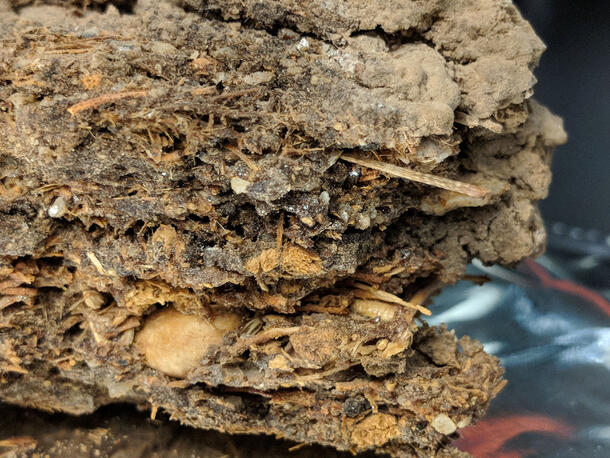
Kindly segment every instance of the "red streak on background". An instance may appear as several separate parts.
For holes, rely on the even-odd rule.
[[[554,434],[563,438],[570,437],[573,430],[572,426],[542,415],[514,415],[505,417],[484,419],[475,425],[464,429],[460,432],[461,438],[454,444],[459,448],[470,453],[476,458],[521,458],[523,451],[502,450],[506,442],[525,432],[540,432]]]
[[[543,286],[568,293],[582,298],[594,304],[595,305],[608,316],[610,317],[610,302],[599,294],[583,286],[567,280],[557,279],[553,277],[540,265],[530,258],[524,260],[524,264],[537,276]]]

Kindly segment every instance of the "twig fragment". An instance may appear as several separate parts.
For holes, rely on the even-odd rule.
[[[343,154],[341,158],[349,162],[366,167],[374,169],[392,176],[402,178],[447,190],[467,195],[471,197],[480,198],[486,197],[490,192],[488,189],[478,186],[426,173],[421,172],[379,161],[358,158],[350,155]]]
[[[387,292],[359,282],[353,284],[358,289],[353,293],[362,299],[371,299],[391,303],[398,304],[408,308],[414,309],[424,314],[429,316],[431,315],[431,311],[417,303],[405,301],[399,297]]]
[[[133,91],[127,91],[110,94],[106,94],[90,99],[82,101],[68,108],[67,111],[73,116],[78,113],[85,110],[92,109],[104,104],[126,98],[132,98],[145,97],[149,92],[145,90],[137,90]]]

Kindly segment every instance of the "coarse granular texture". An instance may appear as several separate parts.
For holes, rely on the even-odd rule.
[[[296,458],[351,458],[351,454],[317,446],[301,447],[289,450],[298,444],[256,436],[233,436],[181,426],[176,422],[169,422],[162,412],[158,412],[156,420],[152,420],[132,407],[124,404],[102,408],[93,414],[79,417],[57,414],[51,415],[38,411],[0,404],[0,455],[4,458],[42,457],[101,458],[281,458],[288,456]],[[374,453],[369,453],[368,458],[374,457]]]
[[[534,80],[531,71],[544,47],[510,3],[493,0],[474,7],[467,2],[401,2],[378,10],[374,24],[356,26],[355,17],[368,17],[367,2],[352,2],[349,9],[333,3],[313,23],[302,16],[318,12],[315,2],[241,2],[205,8],[187,3],[183,8],[163,2],[137,2],[133,14],[121,15],[111,4],[105,14],[87,12],[66,21],[67,8],[33,7],[2,15],[0,160],[1,186],[0,255],[16,257],[39,256],[52,243],[72,262],[100,272],[99,289],[126,291],[128,281],[153,278],[199,296],[202,304],[235,304],[293,312],[308,293],[362,273],[381,285],[397,275],[402,285],[438,278],[444,283],[457,281],[472,256],[487,262],[513,263],[542,249],[545,235],[534,201],[547,195],[550,149],[565,138],[560,122],[545,109],[528,100]],[[448,190],[399,178],[383,171],[383,165],[453,181]],[[353,163],[375,160],[382,170]]]
[[[3,458],[15,458],[43,456],[47,457],[96,458],[185,458],[283,458],[287,456],[295,458],[351,458],[352,454],[345,452],[338,452],[328,447],[308,446],[265,437],[236,435],[231,436],[211,431],[197,430],[179,425],[175,422],[167,422],[162,413],[157,414],[157,420],[150,420],[125,404],[103,408],[91,415],[76,417],[65,415],[51,415],[29,409],[22,409],[0,404],[0,448]],[[447,447],[441,457],[464,457],[469,455]],[[359,454],[363,458],[373,458],[375,453]]]
[[[483,414],[488,402],[503,385],[497,361],[468,339],[457,340],[446,330],[415,326],[413,319],[432,293],[463,276],[466,264],[475,256],[486,263],[511,264],[543,250],[545,234],[535,202],[547,195],[551,149],[566,140],[560,119],[532,100],[533,70],[545,46],[507,0],[392,0],[380,5],[366,1],[227,0],[223,1],[55,1],[0,0],[0,347],[0,399],[20,405],[83,414],[117,400],[160,407],[185,424],[235,433],[263,433],[355,451],[374,449],[398,456],[445,454],[448,437]]]
[[[403,306],[387,303],[377,319],[367,317],[369,309],[353,306],[345,316],[314,312],[294,315],[240,313],[216,311],[213,321],[164,308],[142,323],[120,307],[105,304],[93,296],[81,297],[82,289],[72,273],[50,258],[26,265],[19,263],[5,279],[31,277],[32,287],[22,289],[38,289],[37,305],[5,308],[1,323],[1,399],[17,405],[79,415],[93,413],[98,407],[118,402],[152,406],[153,415],[159,408],[186,425],[236,434],[268,434],[302,443],[316,443],[354,452],[371,450],[396,456],[432,456],[446,454],[445,445],[458,429],[470,425],[483,415],[490,401],[505,385],[497,358],[487,355],[480,344],[466,337],[458,339],[445,328],[416,327],[413,321],[414,311]],[[202,349],[195,360],[189,356]]]

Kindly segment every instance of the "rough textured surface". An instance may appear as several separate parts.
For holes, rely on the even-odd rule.
[[[231,303],[246,290],[250,307],[291,311],[313,290],[371,268],[367,264],[405,221],[462,208],[463,231],[454,231],[454,214],[432,220],[436,233],[453,232],[462,240],[457,244],[438,242],[442,237],[414,235],[399,242],[414,247],[397,265],[409,272],[403,283],[436,275],[446,282],[456,281],[470,257],[478,255],[485,261],[510,263],[541,250],[545,236],[533,201],[544,197],[550,178],[548,166],[550,148],[565,138],[558,120],[537,104],[524,101],[534,81],[530,70],[537,61],[543,46],[510,4],[493,0],[474,10],[467,2],[452,2],[451,8],[432,2],[403,2],[399,10],[382,8],[374,22],[356,27],[354,17],[368,17],[366,7],[355,1],[344,11],[338,2],[311,25],[302,16],[320,8],[316,2],[242,2],[204,9],[188,2],[184,7],[138,2],[132,14],[122,15],[111,5],[105,14],[89,12],[66,23],[63,7],[22,8],[19,15],[4,14],[0,27],[3,31],[0,142],[1,198],[0,254],[11,256],[38,256],[50,240],[70,246],[63,250],[73,261],[93,267],[88,252],[99,260],[106,289],[124,289],[125,278],[157,278],[202,295],[204,303]],[[489,191],[484,197],[471,197],[391,177],[340,159],[347,152],[474,184]],[[342,38],[338,44],[329,39],[338,33]],[[385,17],[401,17],[399,24]]]
[[[175,419],[192,426],[232,433],[269,434],[303,443],[318,443],[356,452],[371,449],[397,456],[446,454],[445,445],[457,430],[478,420],[504,383],[497,359],[484,353],[481,345],[464,336],[459,342],[448,330],[416,326],[413,320],[416,311],[400,303],[396,297],[360,283],[328,291],[325,296],[311,297],[304,314],[286,315],[239,310],[239,314],[213,309],[209,324],[196,314],[184,314],[176,324],[174,308],[146,305],[147,316],[140,316],[98,292],[83,287],[84,273],[64,265],[61,257],[51,256],[36,260],[20,261],[2,266],[3,299],[10,300],[0,313],[0,399],[17,405],[81,415],[111,403],[128,402],[166,411]],[[159,362],[160,356],[175,362],[182,355],[190,355],[181,359],[180,378],[175,378],[175,365]],[[168,314],[161,337],[163,345],[150,336]],[[194,360],[190,358],[193,342],[207,349]],[[161,288],[149,282],[141,294],[158,294]],[[176,335],[173,347],[165,343],[170,335]],[[150,344],[156,352],[151,360]],[[161,309],[151,316],[149,309]],[[181,338],[188,329],[189,339]]]
[[[91,413],[101,406],[123,401],[163,410],[186,425],[238,434],[269,434],[303,443],[318,443],[356,452],[372,450],[398,456],[443,454],[447,440],[457,429],[471,424],[483,414],[489,402],[504,385],[497,359],[484,353],[481,345],[465,337],[458,341],[447,329],[417,328],[412,321],[414,312],[397,304],[390,320],[372,319],[353,312],[335,317],[328,313],[310,313],[299,315],[245,315],[239,328],[226,332],[221,342],[211,344],[203,357],[179,380],[149,367],[141,345],[133,345],[134,331],[141,323],[115,304],[97,310],[80,297],[78,283],[49,283],[48,278],[66,280],[66,273],[51,261],[49,266],[38,265],[33,284],[38,286],[38,305],[5,308],[2,315],[1,399],[19,405],[80,415]],[[22,265],[19,274],[27,275]]]
[[[166,422],[163,414],[159,414],[157,420],[150,420],[125,404],[104,408],[92,415],[80,417],[72,417],[65,415],[51,415],[27,409],[19,409],[5,405],[0,405],[0,451],[4,458],[47,456],[68,456],[78,458],[120,458],[124,457],[143,458],[189,457],[199,458],[283,458],[287,456],[298,458],[350,458],[352,454],[318,446],[303,446],[291,442],[256,436],[230,436],[210,431],[203,431],[181,426],[174,422]],[[468,455],[447,447],[439,457],[464,457]],[[371,452],[359,455],[364,458],[377,456]]]
[[[543,250],[545,235],[535,203],[547,193],[551,150],[566,139],[559,119],[532,100],[533,72],[544,46],[508,0],[397,0],[373,6],[368,1],[99,1],[55,1],[0,0],[0,343],[2,350],[0,398],[17,404],[81,414],[111,402],[123,401],[160,406],[185,424],[233,432],[265,433],[357,451],[374,448],[394,454],[444,454],[448,435],[479,417],[502,384],[498,363],[465,337],[458,343],[447,330],[416,329],[413,315],[437,288],[460,279],[470,259],[510,264]],[[237,314],[238,328],[216,325],[229,307]],[[200,336],[170,340],[184,328]]]
[[[92,415],[77,417],[65,415],[50,415],[27,409],[19,409],[5,405],[0,405],[0,453],[4,458],[40,456],[86,458],[92,457],[107,458],[129,457],[136,458],[182,458],[186,457],[199,458],[282,458],[288,455],[297,458],[307,458],[316,456],[322,458],[347,458],[353,455],[319,447],[306,447],[292,451],[288,451],[295,443],[251,436],[229,436],[214,432],[197,430],[179,425],[175,422],[169,422],[161,412],[153,422],[127,405],[118,405],[104,408]]]

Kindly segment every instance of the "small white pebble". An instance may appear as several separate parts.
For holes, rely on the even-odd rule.
[[[306,49],[309,47],[309,42],[307,38],[303,37],[296,46],[299,51]]]
[[[246,192],[246,191],[251,184],[251,183],[238,177],[235,177],[231,179],[231,187],[236,194],[240,194]]]
[[[53,218],[61,218],[67,211],[65,199],[62,196],[58,196],[54,201],[48,210],[48,215]]]
[[[470,425],[472,421],[472,417],[468,416],[459,421],[457,425],[457,427],[461,429]]]
[[[320,202],[321,202],[324,204],[329,204],[330,200],[330,197],[328,192],[327,191],[324,191],[320,194],[319,198]]]
[[[438,432],[445,435],[449,435],[455,432],[457,428],[455,423],[445,414],[438,414],[431,423],[431,426]]]

